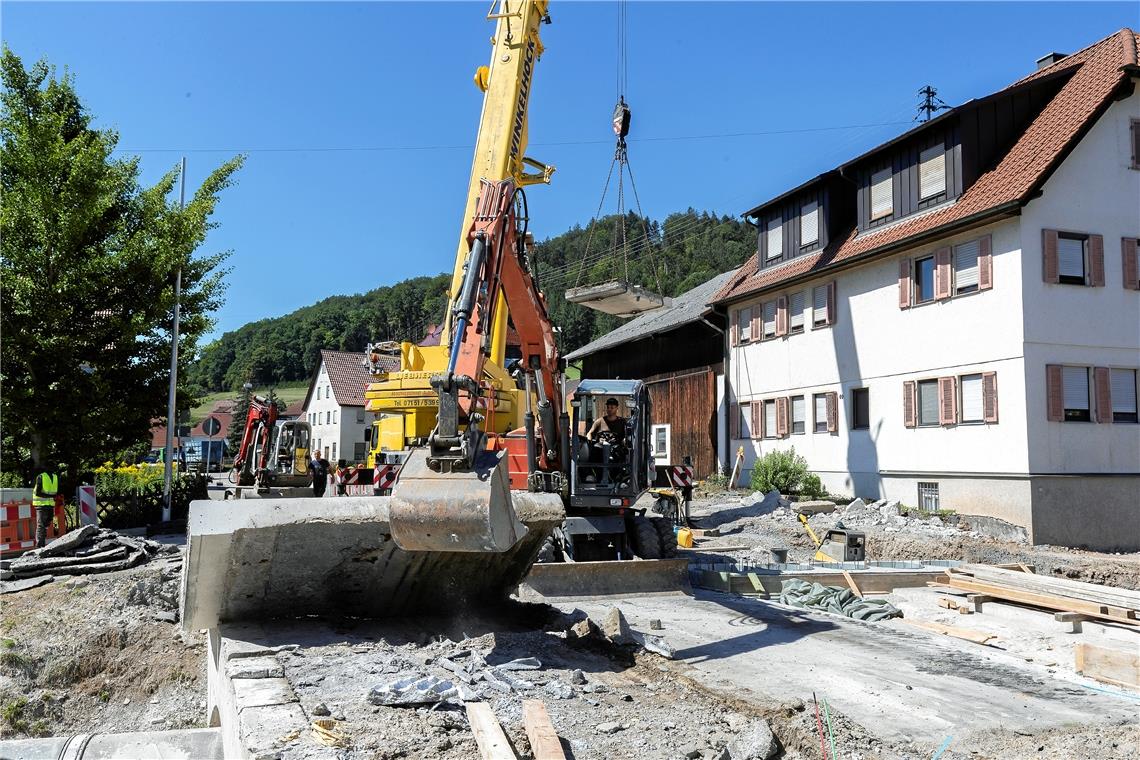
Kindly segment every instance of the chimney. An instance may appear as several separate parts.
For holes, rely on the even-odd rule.
[[[1069,54],[1053,51],[1036,60],[1037,71],[1049,66],[1069,56],[1067,55]]]

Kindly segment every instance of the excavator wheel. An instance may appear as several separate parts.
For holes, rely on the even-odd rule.
[[[650,521],[659,535],[662,558],[671,558],[677,556],[677,542],[675,534],[669,520],[663,517],[653,517]]]
[[[643,559],[662,559],[662,550],[660,534],[650,519],[643,516],[633,517],[633,528],[632,532],[633,546],[635,554]]]

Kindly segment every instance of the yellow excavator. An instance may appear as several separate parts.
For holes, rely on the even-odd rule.
[[[536,67],[544,49],[540,36],[540,24],[550,23],[547,0],[502,0],[486,18],[497,23],[490,65],[478,67],[473,81],[485,94],[450,289],[450,304],[459,298],[470,247],[469,237],[483,180],[495,183],[510,179],[518,187],[549,183],[555,168],[525,156],[528,140],[528,111]],[[408,450],[425,442],[436,424],[438,395],[429,382],[432,376],[446,371],[455,330],[450,318],[443,325],[439,346],[422,347],[410,342],[400,344],[400,370],[383,373],[377,360],[369,365],[375,380],[366,390],[366,408],[381,415],[373,428],[369,465],[402,463]],[[486,334],[489,353],[483,367],[487,381],[495,390],[495,405],[487,431],[501,434],[523,426],[524,394],[504,368],[508,315],[506,300],[499,297]],[[378,360],[381,351],[370,345],[367,355]]]

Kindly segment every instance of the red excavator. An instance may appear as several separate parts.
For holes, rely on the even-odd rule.
[[[261,492],[276,487],[291,487],[304,486],[310,482],[309,461],[311,430],[308,422],[301,420],[278,420],[278,410],[275,402],[254,394],[250,400],[247,418],[239,449],[229,475],[229,481],[240,488],[255,487]]]

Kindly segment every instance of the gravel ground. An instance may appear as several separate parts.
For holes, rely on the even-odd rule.
[[[1140,553],[1110,554],[999,539],[969,529],[969,517],[905,516],[892,507],[849,509],[841,503],[833,513],[810,516],[809,523],[820,538],[840,520],[847,527],[865,531],[867,538],[867,559],[872,560],[957,559],[972,563],[1022,563],[1034,565],[1037,573],[1136,590],[1140,590]],[[717,494],[703,494],[693,504],[692,513],[696,526],[703,528],[717,528],[722,535],[699,542],[697,556],[702,559],[723,556],[730,559],[767,563],[770,548],[788,548],[790,561],[809,561],[814,554],[814,546],[790,507],[777,505],[764,506],[762,494]],[[704,548],[715,544],[751,547],[742,551],[719,552]]]

